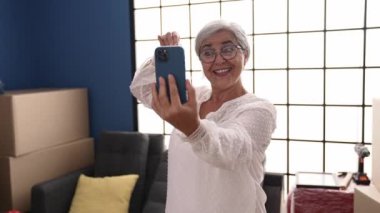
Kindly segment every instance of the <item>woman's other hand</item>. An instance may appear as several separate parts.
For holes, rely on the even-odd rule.
[[[198,111],[197,106],[195,90],[188,80],[186,82],[186,88],[188,92],[188,100],[185,104],[181,104],[180,98],[178,94],[178,90],[176,84],[175,79],[173,75],[168,76],[170,102],[166,90],[165,80],[160,76],[159,83],[159,87],[158,92],[155,85],[152,86],[152,92],[153,96],[152,105],[153,110],[163,119],[188,136],[192,134],[196,130],[200,124]]]
[[[177,32],[173,31],[175,32],[167,32],[167,33],[163,35],[159,35],[158,38],[159,41],[161,46],[178,45],[180,40],[180,37]]]

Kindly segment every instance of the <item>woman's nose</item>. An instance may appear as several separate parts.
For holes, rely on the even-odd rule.
[[[222,56],[220,53],[216,53],[214,63],[220,63],[226,61]]]

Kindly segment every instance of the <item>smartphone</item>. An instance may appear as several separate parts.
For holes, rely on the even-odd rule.
[[[168,75],[171,74],[175,77],[181,103],[187,102],[187,95],[185,83],[186,82],[185,71],[186,71],[185,66],[185,60],[184,49],[180,46],[161,46],[156,48],[154,53],[156,70],[156,85],[159,89],[159,77],[164,77],[166,84],[166,88],[169,100],[170,100],[168,81]]]

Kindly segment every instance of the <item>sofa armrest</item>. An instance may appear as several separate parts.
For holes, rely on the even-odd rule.
[[[148,197],[151,186],[156,176],[157,170],[161,161],[162,156],[165,150],[164,143],[164,135],[160,134],[148,134],[149,138],[149,145],[147,162],[146,167],[146,176],[144,190],[143,206],[146,201]]]
[[[154,180],[150,188],[149,194],[143,210],[143,213],[164,213],[165,211],[166,202],[167,190],[167,182],[168,160],[168,151],[165,151],[161,156],[161,157]]]
[[[76,186],[78,179],[81,174],[92,175],[93,171],[93,167],[91,166],[71,173],[67,175],[51,180],[41,183],[37,184],[32,187],[31,194],[31,213],[66,213],[69,211],[72,199],[75,192]]]
[[[284,176],[283,174],[275,173],[265,173],[263,185],[263,188],[267,196],[267,200],[265,204],[266,209],[268,213],[280,213],[281,211],[281,204],[283,199],[282,194],[283,196],[283,182]]]

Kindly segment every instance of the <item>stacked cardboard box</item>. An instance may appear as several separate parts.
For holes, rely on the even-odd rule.
[[[22,211],[26,211],[30,210],[31,190],[32,186],[36,184],[68,173],[75,170],[88,166],[94,162],[93,138],[89,137],[89,126],[88,97],[87,90],[82,88],[75,88],[73,89],[46,89],[8,92],[0,96],[0,211],[5,211],[11,209],[17,209]]]

